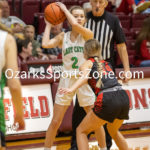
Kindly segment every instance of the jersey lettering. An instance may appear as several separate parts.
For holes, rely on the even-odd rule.
[[[70,47],[66,49],[64,56],[73,52],[73,47]]]
[[[71,53],[75,52],[76,53],[81,52],[79,53],[83,53],[83,47],[79,46],[74,46],[76,47],[70,47],[66,48],[64,55],[65,56]]]

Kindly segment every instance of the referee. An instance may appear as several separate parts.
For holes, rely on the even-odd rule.
[[[103,59],[111,63],[112,67],[115,72],[115,63],[114,48],[116,43],[117,50],[121,60],[124,68],[124,75],[125,73],[125,72],[130,71],[128,57],[125,41],[125,37],[121,26],[118,18],[105,10],[108,4],[108,0],[90,0],[90,3],[92,7],[92,11],[88,13],[87,14],[87,20],[86,27],[92,30],[94,34],[94,38],[98,40],[100,43],[102,47],[102,53]],[[70,150],[77,150],[76,137],[76,129],[86,114],[83,109],[83,108],[79,106],[78,101],[77,99],[74,107],[72,119],[72,126],[73,130],[71,146]],[[106,125],[104,127],[106,135],[106,138],[107,150],[109,150],[112,144],[111,138],[107,130]],[[124,80],[126,83],[128,79],[124,76]]]

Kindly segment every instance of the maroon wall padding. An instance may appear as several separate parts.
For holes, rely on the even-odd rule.
[[[42,34],[44,32],[45,26],[46,25],[44,19],[44,13],[35,13],[34,16],[34,24],[37,28],[36,29],[37,34]]]
[[[22,13],[22,19],[25,23],[29,25],[32,24],[33,24],[34,18],[34,13],[39,12],[40,12],[40,0],[23,0]]]
[[[15,7],[14,5],[15,9],[14,10],[12,0],[8,0],[8,2],[10,9],[10,16],[16,16],[20,18],[21,17],[20,14],[21,16],[20,11],[20,0],[16,0],[15,3]]]
[[[52,3],[57,2],[59,1],[57,0],[41,0],[41,12],[44,12],[45,7],[49,4]],[[62,1],[60,0],[59,0],[60,3]]]
[[[33,60],[27,61],[27,65],[34,64],[62,64],[62,59],[57,59],[55,60]]]
[[[84,3],[89,2],[89,0],[80,0],[78,1],[79,5],[83,6]]]
[[[144,74],[144,78],[150,78],[150,67],[138,67],[136,68],[131,68],[130,70],[132,73],[138,71],[138,72],[143,71]],[[119,72],[124,70],[123,69],[122,67],[121,69],[119,68],[116,69],[116,74],[119,79]],[[139,78],[137,77],[139,76],[135,76],[135,79]],[[138,74],[137,73],[137,75],[138,75]],[[141,76],[140,77],[141,79]]]
[[[61,0],[61,2],[65,4],[68,9],[73,6],[75,5],[79,5],[78,0]]]
[[[45,83],[50,84],[54,82],[54,80],[53,78],[51,79],[46,78],[46,77],[43,79],[40,79],[40,76],[42,78],[42,76],[39,75],[38,78],[31,76],[29,77],[31,78],[27,78],[23,79],[25,78],[20,78],[21,84],[24,85],[28,85],[41,84],[47,84]]]

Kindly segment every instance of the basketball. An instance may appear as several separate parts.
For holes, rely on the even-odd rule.
[[[65,14],[64,13],[58,5],[55,4],[57,3],[52,3],[48,5],[47,5],[44,11],[44,13],[45,19],[53,25],[56,25],[62,23],[66,18]]]

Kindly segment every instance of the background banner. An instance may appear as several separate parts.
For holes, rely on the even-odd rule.
[[[9,91],[10,90],[6,87],[4,90],[5,95],[4,96],[5,115],[6,122],[6,126],[7,134],[17,134],[22,133],[37,132],[46,131],[50,122],[52,118],[53,112],[53,104],[51,92],[51,88],[50,84],[43,84],[39,85],[34,85],[22,86],[22,93],[23,99],[22,97],[23,102],[24,112],[26,127],[27,128],[23,131],[16,132],[13,126],[13,117],[14,111],[12,105],[11,97]]]
[[[13,109],[10,95],[9,90],[7,87],[4,90],[4,94],[5,92],[4,98],[5,114],[6,124],[7,134],[13,134],[37,132],[46,131],[51,121],[53,113],[53,103],[51,89],[51,85],[49,84],[37,84],[39,85],[34,85],[22,86],[22,90],[24,113],[26,125],[26,129],[23,131],[16,132],[12,124],[13,124],[13,115],[14,111]],[[147,79],[132,79],[128,84],[124,84],[123,87],[127,92],[129,96],[130,100],[130,111],[129,115],[130,119],[125,121],[124,120],[124,124],[128,123],[129,124],[148,122],[150,122],[150,78],[145,78]],[[67,118],[70,119],[72,118]]]
[[[137,123],[146,122],[150,122],[150,79],[148,78],[146,79],[132,79],[127,85],[123,85],[123,87],[127,92],[129,96],[130,100],[130,105],[129,120],[125,120],[124,123]]]

